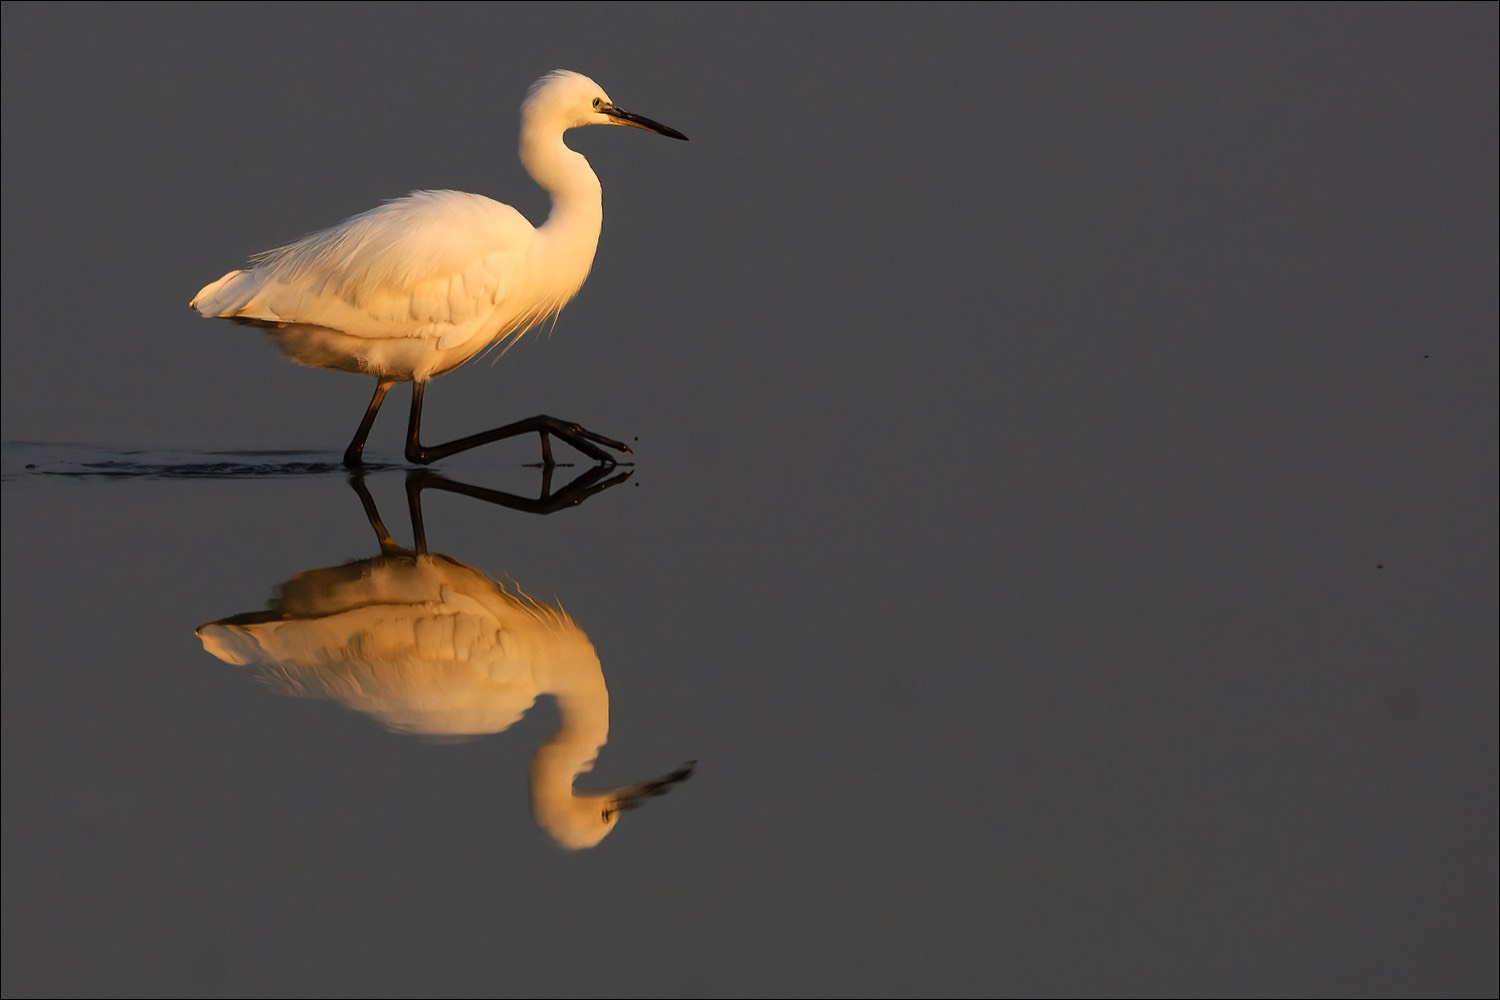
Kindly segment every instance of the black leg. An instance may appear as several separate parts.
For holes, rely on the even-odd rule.
[[[630,479],[633,471],[603,466],[595,466],[584,471],[555,494],[551,488],[552,469],[542,470],[543,483],[540,496],[535,499],[451,480],[427,468],[410,470],[406,473],[405,488],[409,516],[413,532],[413,546],[408,550],[396,542],[387,529],[366,483],[364,471],[353,471],[347,480],[359,499],[384,556],[407,554],[426,555],[428,550],[421,498],[423,490],[433,489],[466,496],[509,509],[543,515],[578,506],[590,497]]]
[[[487,431],[471,435],[443,444],[424,447],[420,442],[420,422],[425,383],[414,381],[405,453],[407,461],[421,465],[427,465],[457,453],[497,441],[529,433],[538,433],[542,439],[543,467],[553,466],[549,435],[559,438],[603,466],[619,465],[618,459],[603,449],[608,448],[628,454],[632,451],[628,445],[590,431],[574,423],[568,423],[546,415],[539,415]]]
[[[510,509],[544,515],[575,507],[594,495],[628,480],[633,473],[629,470],[620,471],[614,466],[594,466],[582,472],[557,492],[551,490],[550,470],[544,469],[541,495],[535,499],[519,496],[502,491],[450,480],[436,472],[426,469],[408,470],[406,484],[409,508],[417,515],[421,507],[413,498],[414,492],[433,489],[467,496]]]
[[[357,493],[371,527],[375,533],[382,553],[387,555],[404,551],[393,539],[382,520],[377,507],[364,481],[364,472],[357,472],[350,475],[350,485]]]
[[[362,465],[362,454],[368,434],[376,418],[385,396],[394,383],[395,379],[381,379],[378,383],[372,398],[354,437],[346,449],[343,458],[343,464],[347,467],[358,467]]]
[[[424,556],[428,553],[425,531],[425,523],[422,512],[421,499],[421,486],[413,481],[411,473],[408,473],[405,485],[409,517],[411,521],[413,530],[413,547],[417,554]]]

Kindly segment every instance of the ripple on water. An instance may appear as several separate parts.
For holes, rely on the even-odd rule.
[[[5,442],[2,478],[9,484],[37,477],[59,477],[105,479],[213,479],[325,475],[346,472],[338,457],[303,451],[233,451],[211,452],[150,449],[108,449],[69,443]],[[379,471],[397,466],[368,462],[366,471]]]

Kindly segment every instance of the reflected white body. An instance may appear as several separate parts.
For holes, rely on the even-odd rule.
[[[620,792],[576,794],[575,777],[591,769],[609,732],[609,696],[594,645],[565,612],[505,588],[476,570],[443,555],[385,555],[340,567],[303,572],[283,585],[271,611],[224,619],[202,626],[197,633],[207,651],[228,664],[255,666],[278,691],[299,696],[330,699],[373,717],[394,731],[440,738],[462,738],[503,731],[518,721],[542,694],[555,697],[560,717],[560,727],[535,754],[531,765],[532,810],[538,822],[558,844],[574,849],[593,846],[612,830],[619,816]]]

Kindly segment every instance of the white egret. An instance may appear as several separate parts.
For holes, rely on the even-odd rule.
[[[522,334],[560,311],[577,293],[591,269],[602,224],[601,184],[586,158],[563,143],[565,130],[588,125],[625,125],[684,140],[682,133],[618,107],[594,81],[576,72],[557,70],[535,81],[522,105],[519,156],[529,175],[551,195],[551,214],[535,228],[514,208],[479,195],[453,191],[416,191],[291,243],[253,256],[245,269],[232,271],[202,289],[189,305],[204,316],[226,318],[267,329],[290,359],[306,365],[365,374],[378,380],[374,395],[343,458],[345,466],[360,466],[365,442],[387,392],[398,381],[412,381],[413,389],[405,452],[407,461],[424,465],[470,448],[533,431],[541,436],[543,465],[553,465],[549,434],[559,437],[603,465],[616,462],[604,448],[629,453],[629,446],[544,414],[432,447],[420,444],[420,419],[425,383]]]
[[[693,774],[693,762],[657,778],[607,789],[581,790],[575,782],[593,768],[610,732],[610,696],[595,645],[564,609],[527,596],[518,585],[505,586],[455,558],[428,552],[418,490],[407,484],[415,538],[412,549],[399,546],[386,529],[363,482],[350,482],[362,501],[382,554],[340,566],[305,570],[278,586],[269,610],[233,615],[203,625],[196,630],[205,650],[225,663],[253,667],[274,690],[293,696],[328,699],[373,718],[391,731],[449,741],[505,732],[528,713],[539,698],[551,696],[557,705],[558,729],[534,753],[529,767],[531,807],[536,822],[556,843],[573,850],[595,846],[616,827],[622,813],[669,791]],[[441,487],[465,491],[460,485],[441,481]]]
[[[579,776],[592,770],[609,733],[609,696],[596,647],[565,612],[498,583],[450,556],[394,552],[343,566],[304,571],[281,585],[271,610],[226,617],[196,630],[206,651],[228,664],[254,667],[278,693],[333,701],[373,718],[392,731],[450,741],[504,732],[525,716],[542,695],[556,699],[559,728],[534,753],[530,767],[531,810],[539,826],[560,845],[572,849],[593,847],[615,828],[621,813],[665,792],[691,775],[691,763],[659,778],[607,790],[581,791],[574,786]]]

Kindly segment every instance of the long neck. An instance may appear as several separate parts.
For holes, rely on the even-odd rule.
[[[574,655],[556,658],[536,669],[539,690],[555,695],[560,721],[559,727],[547,742],[536,750],[530,766],[530,786],[533,815],[540,826],[560,845],[572,849],[591,847],[599,842],[613,826],[613,820],[604,815],[609,795],[581,793],[573,787],[578,775],[591,770],[609,731],[609,696],[596,654],[581,633],[577,633]]]
[[[558,646],[567,652],[537,662],[533,668],[539,691],[555,696],[559,716],[559,727],[533,759],[532,773],[538,785],[533,794],[572,796],[576,776],[591,769],[600,748],[606,741],[609,728],[609,696],[597,655],[582,633],[574,630],[573,634],[559,638]]]
[[[602,225],[602,202],[600,182],[585,157],[567,147],[559,132],[528,122],[522,128],[519,154],[523,165],[533,179],[551,195],[552,204],[549,216],[537,232],[547,251],[556,260],[584,268],[578,279],[580,284],[592,263]]]

